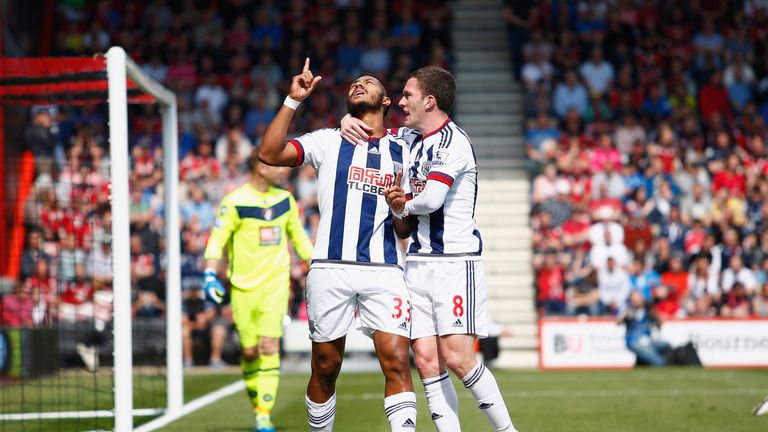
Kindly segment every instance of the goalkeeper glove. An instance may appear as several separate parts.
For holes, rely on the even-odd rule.
[[[224,298],[225,292],[223,285],[218,281],[215,269],[207,268],[203,274],[204,289],[207,299],[216,303],[217,304],[221,304]]]

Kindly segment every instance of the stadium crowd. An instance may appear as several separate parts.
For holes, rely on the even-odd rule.
[[[345,111],[347,85],[363,71],[380,76],[392,94],[399,94],[408,72],[429,63],[451,69],[450,13],[444,1],[264,1],[157,1],[149,2],[65,2],[58,7],[54,51],[55,56],[91,55],[120,44],[148,75],[174,91],[178,96],[182,270],[184,313],[185,363],[193,364],[192,337],[201,338],[211,348],[210,365],[221,365],[222,347],[233,340],[231,308],[216,307],[205,301],[201,289],[205,245],[222,197],[250,179],[245,163],[278,108],[294,74],[299,73],[305,57],[310,57],[316,74],[324,76],[320,87],[299,112],[293,133],[336,126]],[[77,107],[38,107],[32,110],[24,135],[25,145],[35,155],[36,177],[25,210],[27,233],[18,287],[1,299],[2,324],[13,326],[35,326],[111,319],[111,222],[106,108],[95,106]],[[154,328],[160,336],[165,308],[163,176],[160,116],[155,105],[130,107],[130,192],[132,311],[136,322],[158,323]],[[294,171],[289,183],[282,185],[296,195],[305,228],[313,240],[318,221],[316,172],[309,166]],[[291,315],[304,319],[302,268],[296,260],[292,270]],[[393,126],[401,123],[400,109],[392,109],[386,121]]]
[[[508,1],[505,12],[516,57],[522,59],[516,71],[525,89],[526,99],[528,165],[532,181],[532,213],[534,261],[540,315],[620,314],[627,306],[631,291],[639,291],[660,318],[768,316],[768,153],[766,149],[768,114],[768,1],[731,2],[723,0],[680,2],[598,1]]]

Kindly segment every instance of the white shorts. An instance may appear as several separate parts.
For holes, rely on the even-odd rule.
[[[475,335],[482,338],[487,337],[487,293],[482,260],[452,261],[433,261],[413,260],[406,263],[406,280],[413,302],[413,317],[411,339],[417,339],[433,335],[466,334]]]
[[[346,335],[352,326],[357,311],[360,319],[360,330],[370,336],[374,330],[403,336],[409,338],[411,327],[411,297],[406,287],[402,269],[391,267],[357,266],[346,266],[342,268],[312,267],[306,279],[306,299],[311,341],[328,342]]]

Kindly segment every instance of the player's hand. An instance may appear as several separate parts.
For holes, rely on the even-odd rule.
[[[309,68],[310,64],[310,59],[307,57],[301,74],[294,76],[292,80],[289,95],[293,99],[297,101],[302,101],[312,93],[322,78],[321,76],[314,76]]]
[[[350,114],[346,114],[341,120],[341,137],[351,143],[359,145],[363,145],[367,143],[371,133],[373,133],[373,129],[361,120],[353,117]]]
[[[401,185],[402,179],[402,172],[398,172],[396,175],[394,184],[390,187],[384,190],[384,194],[385,200],[394,213],[402,213],[405,207],[406,199],[404,191]]]
[[[203,273],[204,289],[207,299],[216,303],[217,304],[222,304],[225,294],[224,286],[219,282],[215,270],[208,269]]]

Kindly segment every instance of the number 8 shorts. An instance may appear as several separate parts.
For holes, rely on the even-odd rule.
[[[370,337],[375,330],[390,333],[410,338],[411,325],[411,299],[406,286],[402,270],[396,267],[383,267],[346,265],[342,267],[312,267],[307,277],[306,286],[306,298],[309,323],[310,339],[315,342],[325,342],[332,341],[346,335],[353,324],[356,312],[360,320],[360,330]]]
[[[487,294],[482,260],[468,261],[408,261],[406,267],[406,280],[413,303],[411,339],[416,339],[433,335],[466,334],[476,335],[481,338],[487,337]]]

